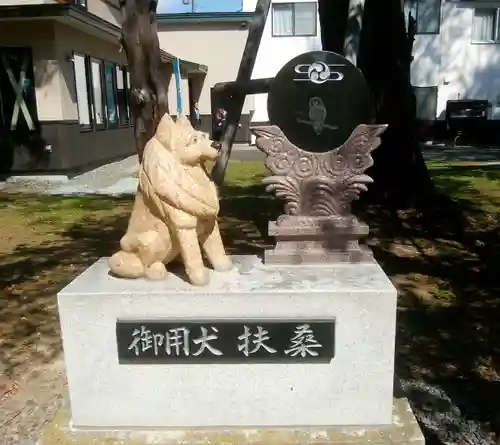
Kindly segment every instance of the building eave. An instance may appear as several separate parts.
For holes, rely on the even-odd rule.
[[[0,6],[0,22],[4,21],[26,19],[47,19],[68,18],[96,28],[116,38],[117,42],[121,37],[121,28],[89,12],[85,9],[76,5],[64,3],[57,3],[53,4],[25,5],[18,5]],[[207,66],[195,63],[187,60],[179,59],[182,73],[185,77],[192,73],[206,73],[208,69]],[[163,62],[169,63],[176,57],[162,50],[161,53],[161,58]]]
[[[179,58],[179,62],[181,70],[181,75],[186,78],[190,74],[206,74],[208,71],[208,67],[205,65],[190,61],[185,60]],[[163,50],[160,51],[162,61],[168,63],[172,63],[175,58],[177,57]]]
[[[185,24],[208,23],[221,23],[248,24],[253,20],[254,12],[210,12],[208,13],[186,13],[164,14],[157,14],[156,16],[158,24],[172,25]]]
[[[60,3],[54,4],[25,5],[5,6],[0,6],[0,20],[3,21],[14,19],[47,18],[58,18],[67,17],[81,22],[94,27],[113,36],[119,38],[121,34],[120,28],[76,5]]]

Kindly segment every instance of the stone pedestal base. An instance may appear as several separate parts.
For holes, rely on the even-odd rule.
[[[344,426],[368,426],[390,425],[392,416],[394,349],[397,291],[376,262],[354,264],[282,266],[266,266],[257,256],[232,257],[236,268],[227,273],[211,272],[210,285],[196,288],[172,273],[165,281],[129,280],[114,278],[109,274],[105,258],[97,262],[59,293],[58,299],[73,425],[81,429],[136,429],[143,430],[161,428],[186,430],[190,428],[245,429]],[[322,321],[334,320],[334,357],[323,363],[309,363],[302,361],[252,363],[241,357],[235,363],[222,360],[208,363],[179,362],[173,363],[126,363],[119,360],[117,342],[117,321],[133,321],[139,326],[149,320],[182,322],[212,320],[241,323],[287,321],[298,323],[302,320]]]
[[[373,262],[372,252],[366,247],[360,246],[359,239],[369,233],[369,229],[367,225],[358,221],[356,217],[315,217],[282,215],[276,222],[269,222],[268,234],[275,237],[276,245],[274,249],[266,250],[265,255],[265,261],[266,265],[280,264],[285,265],[312,264]]]
[[[70,428],[70,411],[66,408],[62,408],[53,420],[45,426],[37,445],[177,445],[181,444],[196,445],[380,445],[425,445],[425,439],[406,399],[394,399],[391,424],[383,427],[357,427],[345,428],[337,427],[228,429],[216,428],[208,430],[200,429],[185,429],[146,431],[116,430],[86,431]]]

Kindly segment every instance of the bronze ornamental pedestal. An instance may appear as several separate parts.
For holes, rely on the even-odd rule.
[[[276,238],[275,249],[265,251],[265,264],[304,264],[348,262],[360,262],[371,258],[371,250],[360,245],[359,240],[370,232],[368,226],[351,213],[351,205],[373,180],[364,173],[373,163],[371,152],[381,143],[380,136],[386,129],[387,125],[368,125],[363,123],[370,120],[370,111],[368,87],[360,71],[346,59],[334,53],[317,51],[298,56],[287,64],[274,79],[268,98],[268,110],[271,123],[280,122],[280,126],[257,126],[250,129],[256,137],[256,146],[266,155],[265,164],[273,175],[264,179],[266,190],[285,201],[285,213],[275,221],[269,223],[269,234]],[[352,132],[346,141],[336,148],[330,149],[332,143],[348,131]],[[290,138],[300,142],[301,148],[293,143]],[[345,111],[351,105],[358,109]]]

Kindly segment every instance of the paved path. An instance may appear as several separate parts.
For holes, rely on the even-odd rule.
[[[454,148],[450,146],[439,145],[429,146],[423,145],[423,153],[426,160],[453,162],[484,162],[489,164],[494,163],[500,163],[500,147],[488,147],[480,148],[460,146]]]
[[[111,163],[63,182],[28,181],[20,184],[2,184],[0,188],[11,189],[22,191],[36,191],[56,195],[76,195],[97,194],[113,196],[133,194],[137,188],[137,178],[138,164],[136,155],[123,160]],[[430,146],[423,149],[424,157],[429,161],[439,161],[472,163],[476,165],[500,165],[500,147],[485,148]],[[232,159],[242,161],[256,161],[263,160],[264,156],[256,147],[245,144],[236,144],[231,155]]]

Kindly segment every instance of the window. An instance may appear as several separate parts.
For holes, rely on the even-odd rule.
[[[117,101],[119,119],[120,125],[128,125],[129,123],[128,93],[128,88],[125,87],[126,83],[126,75],[124,70],[125,69],[119,66],[116,66],[116,79]]]
[[[117,109],[115,83],[116,79],[115,72],[115,67],[113,64],[105,62],[104,66],[105,76],[105,86],[106,98],[107,114],[108,124],[114,125],[118,125],[118,120]]]
[[[274,37],[295,36],[317,36],[317,2],[298,2],[296,3],[279,3],[273,4],[272,19],[272,33]]]
[[[85,55],[74,54],[73,60],[75,77],[75,85],[78,107],[79,121],[83,128],[103,129],[130,125],[130,115],[128,97],[130,88],[129,75],[127,68],[109,62],[105,62]]]
[[[431,121],[436,120],[437,108],[437,95],[438,89],[435,85],[430,87],[414,87],[414,91],[416,100],[416,116],[418,120]]]
[[[15,132],[19,131],[20,133],[36,131],[38,124],[33,65],[33,59],[31,49],[27,47],[0,47],[0,133],[4,130]]]
[[[102,84],[102,62],[93,58],[91,61],[91,74],[93,94],[93,115],[96,126],[105,126],[105,108]]]
[[[73,2],[74,4],[82,7],[85,8],[87,7],[87,0],[73,0]]]
[[[85,56],[75,54],[73,60],[74,60],[75,82],[79,119],[79,123],[84,127],[91,127],[91,119],[89,95],[89,90],[87,78],[87,66]]]
[[[474,8],[474,14],[472,32],[472,42],[500,42],[500,33],[499,27],[500,23],[499,16],[499,8]]]
[[[411,0],[411,14],[416,20],[416,30],[417,34],[439,34],[440,30],[441,0]]]

